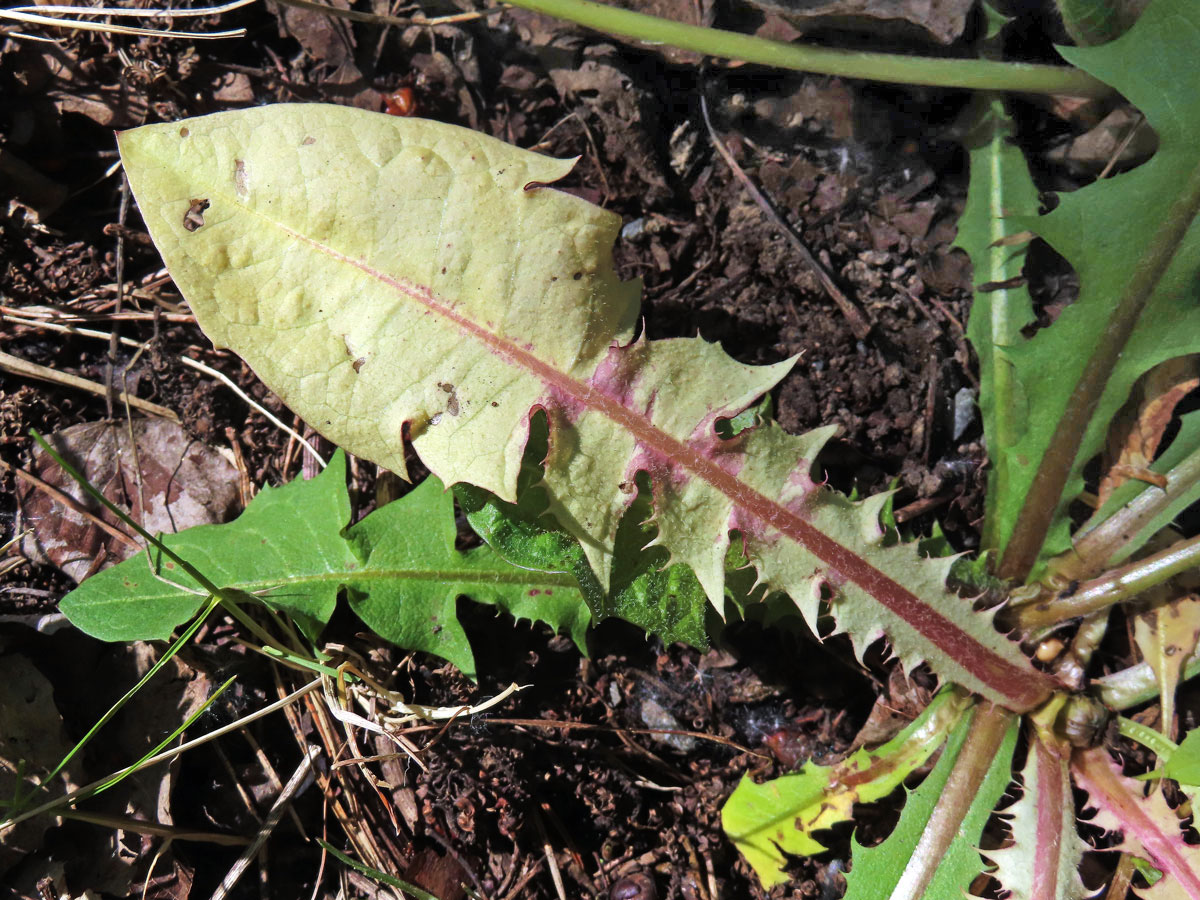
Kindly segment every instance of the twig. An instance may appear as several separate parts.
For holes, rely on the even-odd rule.
[[[953,493],[943,493],[928,497],[918,499],[894,512],[893,517],[896,522],[900,524],[924,514],[947,503],[953,497]]]
[[[316,460],[321,468],[325,468],[327,464],[314,447],[301,435],[294,429],[288,426],[268,410],[253,399],[225,374],[214,368],[184,355],[179,355],[181,362],[220,381],[232,390],[249,405],[276,426],[301,443]]]
[[[541,860],[537,860],[527,870],[522,872],[515,885],[504,896],[503,900],[515,900],[516,897],[520,896],[526,885],[540,872],[541,866]]]
[[[406,18],[344,9],[306,0],[277,0],[283,5],[309,10],[333,17],[371,24],[405,26],[416,25],[431,26],[457,23],[475,20],[504,12],[506,8],[502,6],[432,18],[427,18],[422,15]]]
[[[556,858],[554,850],[550,842],[541,816],[536,807],[533,812],[536,825],[542,845],[543,852],[548,864],[550,875],[557,894],[560,900],[567,900],[567,896],[559,867]]]
[[[1139,112],[1138,117],[1120,143],[1113,152],[1110,158],[1096,179],[1098,181],[1107,178],[1117,163],[1121,155],[1130,144],[1140,128],[1145,122],[1145,115]]]
[[[285,788],[268,756],[259,744],[249,729],[242,729],[241,734],[251,748],[259,765],[267,776],[269,782],[276,791],[281,791]],[[302,821],[294,809],[288,808],[289,815],[298,832],[305,840],[309,840]]]
[[[74,810],[61,813],[64,818],[114,829],[175,840],[182,840],[228,846],[243,846],[249,843],[249,839],[240,835],[190,830],[137,819],[127,816],[121,816],[104,813],[96,813]]]
[[[293,798],[300,790],[312,767],[313,762],[320,752],[319,748],[311,746],[275,801],[266,819],[252,842],[233,865],[212,896],[212,900],[222,900],[237,883],[279,822],[285,809]]]
[[[121,181],[121,198],[119,206],[118,222],[119,228],[116,235],[116,260],[115,264],[116,294],[114,312],[120,314],[124,291],[124,251],[125,247],[124,230],[128,211],[129,191],[128,180],[123,173]],[[105,367],[105,378],[107,418],[113,418],[113,405],[115,397],[113,380],[114,368],[117,363],[119,342],[118,327],[114,327],[110,335]]]
[[[488,718],[488,725],[506,725],[550,729],[603,731],[618,734],[661,735],[676,735],[708,741],[726,746],[738,752],[769,759],[769,756],[750,749],[722,736],[693,731],[674,729],[645,729],[623,728],[592,723],[539,719],[504,718]]]
[[[53,15],[61,14],[72,15],[95,15],[109,17],[131,17],[151,19],[201,17],[216,16],[249,5],[258,0],[235,0],[224,5],[192,8],[137,9],[125,7],[59,6],[33,5],[13,6],[4,12],[23,12]]]
[[[172,29],[156,29],[117,25],[112,23],[94,22],[78,19],[56,19],[49,15],[35,14],[12,9],[1,9],[0,20],[6,19],[24,23],[77,30],[138,36],[169,37],[185,37],[193,39],[208,39],[237,38],[245,36],[245,29],[238,29],[216,32],[202,32],[180,31]],[[13,36],[40,39],[39,36],[14,34]],[[41,10],[52,9],[54,7],[36,7]],[[88,13],[95,13],[99,10],[88,9]]]
[[[858,340],[865,340],[873,326],[836,284],[789,223],[777,212],[768,198],[762,193],[737,162],[717,133],[710,119],[706,98],[701,94],[701,111],[713,146],[755,202],[766,214],[770,220],[798,253],[805,264],[814,274],[827,294],[838,306]]]
[[[7,316],[23,316],[31,319],[56,320],[62,322],[137,321],[151,321],[157,319],[173,324],[195,324],[196,320],[194,314],[169,311],[163,313],[157,311],[151,312],[129,311],[116,316],[102,312],[73,310],[69,311],[50,306],[38,305],[23,307],[12,307],[0,305],[0,314]],[[136,299],[141,299],[162,304],[146,292],[134,289],[129,295]],[[78,298],[82,301],[88,297]]]
[[[0,459],[0,468],[13,472],[18,479],[23,480],[47,494],[51,499],[90,521],[114,538],[141,551],[141,546],[136,539],[112,525],[82,505],[80,501],[54,486],[24,470],[11,465]]]
[[[0,350],[0,368],[11,373],[85,391],[101,397],[107,396],[107,392],[104,386],[80,377],[65,373],[21,359],[6,352]],[[181,421],[175,412],[165,407],[122,392],[117,398],[144,412],[164,418],[177,424]]]

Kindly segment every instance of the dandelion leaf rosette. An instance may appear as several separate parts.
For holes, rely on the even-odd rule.
[[[257,108],[137,129],[120,135],[121,156],[150,233],[203,328],[216,345],[235,349],[297,413],[345,449],[402,473],[406,436],[427,466],[447,484],[467,482],[514,501],[532,410],[545,410],[551,427],[545,479],[553,514],[580,541],[602,584],[607,584],[615,532],[642,470],[651,475],[657,541],[694,570],[711,602],[722,608],[726,548],[736,532],[763,580],[792,596],[812,626],[824,598],[859,650],[885,634],[906,666],[926,659],[942,676],[1019,709],[1044,699],[1050,685],[984,615],[944,589],[948,560],[921,560],[909,546],[885,547],[878,517],[882,497],[855,504],[814,482],[812,464],[831,429],[793,438],[770,423],[723,441],[714,424],[741,411],[781,379],[791,365],[743,366],[703,339],[634,340],[640,286],[616,277],[610,255],[621,222],[615,214],[549,187],[573,167],[462,128],[332,106],[294,104]]]

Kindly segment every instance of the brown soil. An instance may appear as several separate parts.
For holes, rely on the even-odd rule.
[[[60,45],[10,41],[0,53],[0,142],[8,160],[0,176],[17,198],[0,220],[0,303],[13,314],[51,308],[79,315],[79,324],[149,344],[146,353],[121,345],[110,362],[107,341],[0,322],[0,349],[27,361],[103,384],[113,363],[130,393],[175,411],[191,438],[237,449],[246,485],[277,484],[301,474],[296,444],[216,381],[178,362],[183,351],[223,371],[290,424],[294,417],[230,354],[214,352],[186,312],[115,173],[112,129],[270,102],[323,101],[383,109],[382,93],[408,87],[419,114],[472,127],[552,155],[582,158],[567,187],[621,214],[627,225],[615,251],[621,271],[645,280],[645,329],[651,337],[701,334],[747,363],[800,359],[773,397],[777,418],[796,433],[832,421],[845,429],[822,459],[835,486],[871,493],[897,483],[896,506],[908,529],[928,529],[936,517],[959,548],[971,548],[982,507],[979,421],[964,412],[975,380],[963,334],[969,277],[964,257],[950,249],[965,187],[959,152],[934,137],[963,101],[954,94],[894,91],[831,79],[673,61],[518,11],[462,24],[380,30],[292,9],[279,17],[253,5],[223,18],[220,27],[246,27],[244,40],[193,43],[72,32]],[[415,702],[446,704],[493,694],[512,681],[534,685],[491,713],[450,727],[423,756],[428,772],[393,760],[371,770],[388,784],[376,788],[352,765],[302,795],[234,896],[329,896],[369,892],[369,882],[328,860],[296,830],[347,846],[329,804],[340,802],[380,848],[377,864],[452,900],[465,882],[486,898],[557,896],[547,859],[553,853],[567,897],[702,899],[767,896],[720,830],[719,808],[743,773],[779,775],[801,760],[844,754],[888,685],[891,663],[859,667],[842,643],[743,625],[727,630],[718,651],[663,646],[621,623],[604,623],[592,636],[590,659],[541,629],[499,620],[463,601],[460,610],[478,649],[481,684],[474,687],[451,668],[372,644],[347,613],[328,629]],[[61,871],[70,890],[180,898],[210,895],[241,849],[179,840],[155,863],[159,839],[69,821],[50,828],[23,863],[0,877],[19,896],[33,896],[39,872]],[[71,630],[33,630],[72,584],[54,566],[27,562],[4,571],[0,585],[0,654],[20,650],[50,682],[70,739],[77,739],[134,678],[124,649],[99,644]],[[181,828],[252,836],[275,794],[263,758],[286,780],[299,757],[293,735],[277,715],[249,728],[262,754],[238,736],[185,756],[160,807]],[[0,383],[0,450],[5,540],[19,523],[13,467],[32,469],[30,429],[46,433],[113,414],[103,397],[5,372]],[[196,727],[196,734],[276,699],[275,674],[220,625],[202,631],[179,679],[215,684],[236,673],[236,685]],[[780,208],[871,328],[859,333],[715,153],[699,107],[703,96],[737,160]],[[124,765],[155,738],[138,706],[90,748],[80,770],[94,777]],[[849,830],[829,834],[830,855],[796,863],[796,881],[770,896],[836,897],[849,847]],[[94,807],[153,820],[157,807],[121,787]],[[713,740],[644,735],[649,709]],[[360,515],[374,502],[374,468],[355,467]],[[857,823],[862,842],[883,835],[889,812],[866,812]],[[319,714],[312,707],[292,724],[297,734],[316,742]],[[592,724],[595,730],[531,726],[516,719]],[[363,754],[395,749],[363,740]]]

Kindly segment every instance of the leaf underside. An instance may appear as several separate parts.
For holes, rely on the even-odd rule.
[[[1099,810],[1093,824],[1122,834],[1124,839],[1120,848],[1148,860],[1166,875],[1151,888],[1138,892],[1148,898],[1194,898],[1200,896],[1200,848],[1185,841],[1178,813],[1167,805],[1161,790],[1156,785],[1146,796],[1144,783],[1125,776],[1103,748],[1094,748],[1074,754],[1073,768],[1078,786],[1087,791],[1090,804]]]
[[[318,430],[348,450],[402,473],[405,434],[426,465],[446,483],[467,482],[514,503],[533,409],[545,411],[551,432],[544,482],[553,516],[580,542],[603,587],[607,587],[616,532],[644,471],[651,478],[657,544],[692,569],[712,604],[721,610],[730,536],[738,534],[763,582],[789,593],[812,627],[824,598],[859,653],[884,634],[906,667],[926,660],[937,673],[1013,708],[1026,709],[1044,698],[1052,686],[990,622],[943,587],[949,560],[921,560],[910,546],[885,547],[877,516],[883,496],[854,504],[813,481],[812,464],[831,428],[792,438],[771,422],[724,441],[715,424],[740,412],[780,380],[792,363],[745,367],[702,339],[634,340],[639,286],[616,279],[610,258],[619,218],[579,199],[545,188],[572,167],[458,127],[331,106],[285,104],[130,130],[120,136],[122,157],[149,231],[202,327],[215,343],[238,351],[269,386]]]
[[[1017,801],[1004,812],[1010,824],[1011,844],[1001,849],[985,851],[985,855],[998,867],[991,873],[1012,900],[1080,900],[1091,895],[1079,876],[1078,867],[1088,846],[1077,832],[1074,800],[1071,791],[1067,759],[1058,748],[1049,748],[1036,734],[1031,741],[1025,766],[1022,773],[1023,792]]]

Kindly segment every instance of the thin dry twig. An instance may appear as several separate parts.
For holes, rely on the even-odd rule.
[[[234,0],[228,4],[190,9],[143,9],[120,7],[55,6],[39,5],[18,6],[0,10],[0,19],[59,28],[117,34],[164,37],[186,37],[196,39],[242,38],[246,32],[243,28],[214,32],[198,32],[147,28],[114,24],[110,22],[95,22],[80,18],[59,19],[55,16],[102,16],[110,18],[131,17],[154,20],[219,15],[250,4],[257,0]],[[11,36],[37,40],[46,40],[41,36],[15,33]]]
[[[0,368],[13,374],[36,379],[88,392],[104,398],[108,393],[104,386],[80,377],[65,373],[21,359],[6,352],[0,350]],[[163,418],[178,424],[180,420],[175,412],[165,407],[121,392],[117,398],[128,403],[143,412]]]
[[[744,187],[751,197],[801,257],[805,264],[815,275],[825,291],[840,309],[857,340],[865,340],[873,326],[859,309],[840,289],[789,223],[778,213],[768,198],[762,193],[737,162],[717,133],[711,121],[705,96],[701,94],[701,111],[714,148]]]
[[[8,8],[2,12],[16,12],[37,13],[49,15],[88,15],[153,19],[166,19],[215,16],[249,5],[258,0],[235,0],[222,5],[193,8],[178,8],[148,9],[124,7],[117,7],[22,5]]]
[[[160,310],[147,312],[129,311],[116,315],[99,311],[89,311],[67,310],[45,305],[34,305],[23,307],[12,307],[0,305],[0,314],[7,316],[15,316],[40,321],[55,321],[60,323],[120,321],[152,321],[156,320],[173,324],[196,324],[195,316],[190,313],[175,312],[168,309],[165,313]],[[128,292],[129,297],[150,302],[155,302],[161,307],[162,303],[152,295],[137,289]],[[97,295],[89,298],[82,297],[78,299],[99,299]]]
[[[216,32],[202,32],[182,31],[171,29],[155,29],[96,22],[76,19],[62,20],[48,16],[7,10],[0,10],[0,18],[24,23],[83,31],[88,31],[135,36],[147,36],[177,38],[188,38],[200,40],[245,37],[245,29],[238,29]],[[13,32],[9,36],[27,39],[46,40],[42,36]]]
[[[249,839],[244,836],[186,829],[138,819],[128,816],[72,810],[62,813],[64,818],[113,829],[174,840],[182,840],[226,846],[243,846],[249,843]]]
[[[620,735],[625,734],[652,735],[677,735],[712,742],[726,746],[738,752],[769,759],[769,756],[743,746],[725,737],[700,732],[675,729],[647,729],[623,728],[593,723],[542,719],[499,718],[487,718],[488,726],[501,725],[550,729],[602,731]],[[422,730],[421,728],[411,728],[410,732]]]
[[[1110,158],[1098,176],[1097,181],[1107,178],[1115,167],[1121,155],[1129,145],[1146,120],[1144,113],[1139,113],[1137,118],[1118,146],[1114,150]]]
[[[321,753],[320,748],[312,746],[307,751],[302,761],[293,773],[277,798],[254,839],[236,861],[212,895],[212,900],[222,900],[237,883],[251,862],[259,853],[267,839],[281,820],[284,810],[289,808],[291,800],[300,792],[311,771],[314,760]]]
[[[333,17],[370,24],[406,26],[417,25],[430,26],[453,24],[480,19],[503,12],[507,7],[499,6],[486,9],[431,18],[420,15],[407,18],[358,11],[334,7],[308,0],[277,0],[284,5],[314,11]]]
[[[185,355],[180,355],[179,359],[186,365],[220,381],[232,390],[249,405],[275,425],[303,445],[322,468],[326,468],[327,463],[310,443],[294,429],[285,424],[281,420],[252,398],[231,379],[220,371]]]
[[[37,319],[32,319],[0,311],[0,322],[6,322],[34,329],[48,330],[60,333],[109,341],[114,337],[114,333]],[[254,495],[253,489],[240,445],[237,441],[235,428],[227,427],[225,431],[240,476],[239,491],[242,507],[247,506]],[[271,414],[221,373],[187,357],[180,357],[184,363],[222,381],[250,405],[270,420]],[[120,345],[144,351],[149,349],[149,344],[119,335],[116,339]]]
[[[251,748],[261,769],[266,775],[271,785],[277,791],[284,790],[284,785],[266,753],[254,737],[252,732],[248,729],[242,729],[241,734]],[[307,840],[307,834],[300,816],[289,806],[288,813],[299,834]]]
[[[535,808],[533,812],[543,851],[556,892],[560,900],[568,900],[560,869],[553,849],[539,811]]]

